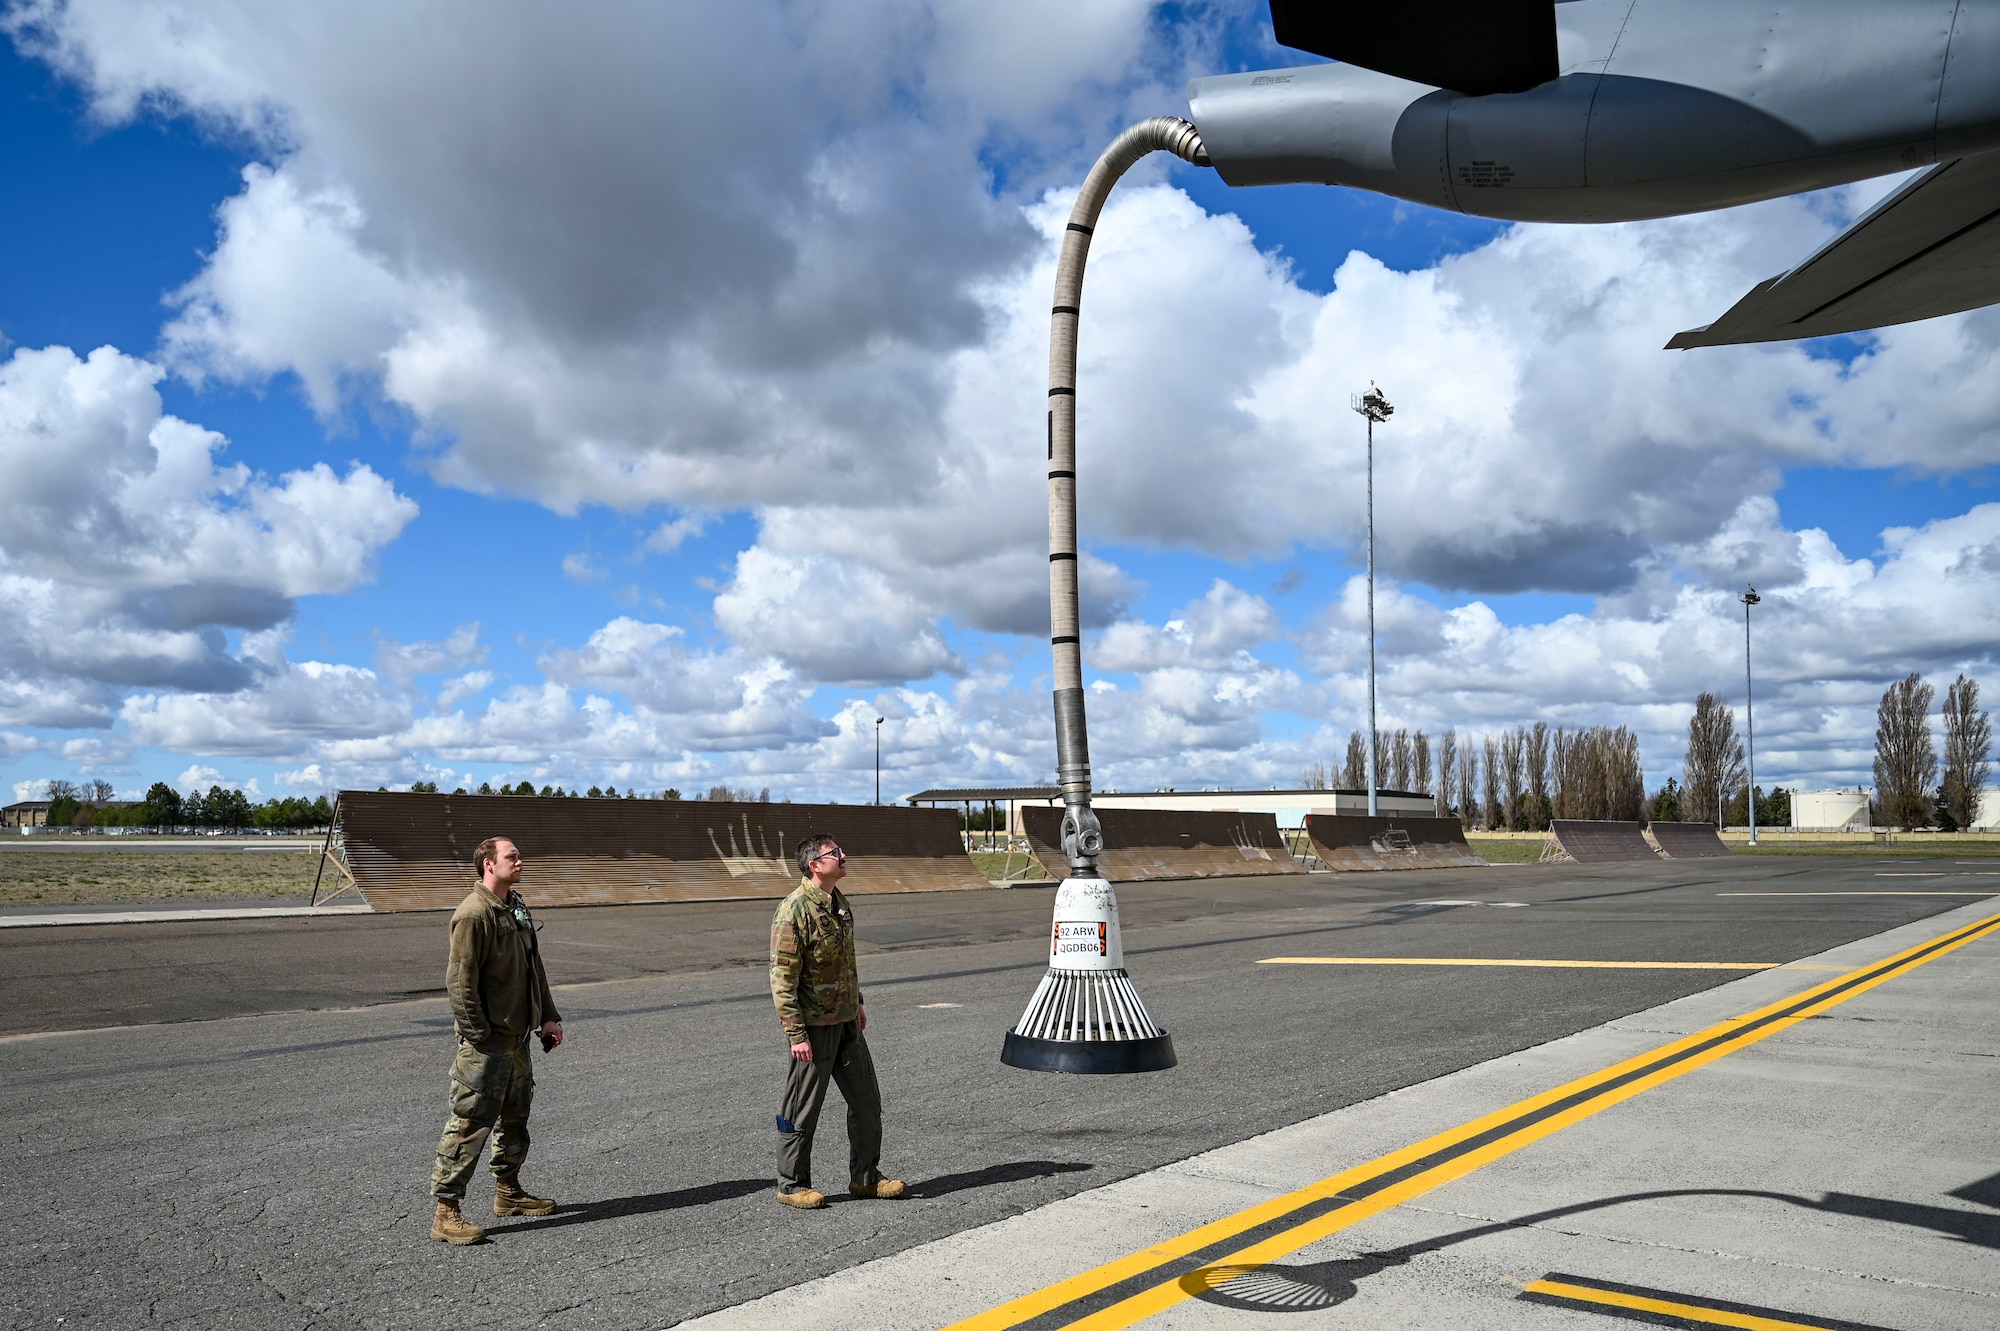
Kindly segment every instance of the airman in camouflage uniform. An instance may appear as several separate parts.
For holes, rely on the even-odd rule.
[[[482,882],[456,909],[451,921],[447,990],[460,1043],[451,1071],[451,1114],[439,1145],[431,1182],[436,1209],[431,1238],[457,1245],[481,1242],[486,1232],[465,1220],[458,1209],[489,1134],[493,1140],[491,1168],[496,1178],[495,1216],[547,1215],[556,1204],[522,1190],[518,1175],[529,1149],[528,1121],[534,1084],[528,1041],[539,1034],[546,1051],[561,1043],[562,1028],[537,947],[532,916],[515,887],[523,874],[519,852],[510,840],[495,838],[482,843],[475,854]]]
[[[855,959],[852,908],[836,885],[845,875],[845,854],[830,836],[815,833],[798,844],[796,858],[804,879],[779,906],[772,924],[770,959],[771,992],[792,1054],[782,1106],[777,1118],[779,1201],[805,1210],[825,1206],[825,1197],[811,1186],[811,1145],[829,1080],[838,1086],[847,1104],[850,1193],[858,1197],[894,1198],[903,1195],[904,1184],[880,1175],[881,1107],[877,1077],[863,1032],[867,1022]]]

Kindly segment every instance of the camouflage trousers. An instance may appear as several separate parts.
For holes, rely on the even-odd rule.
[[[882,1127],[881,1100],[872,1058],[857,1021],[844,1024],[806,1027],[813,1054],[810,1064],[788,1059],[788,1076],[778,1123],[778,1190],[788,1192],[812,1187],[811,1160],[813,1137],[830,1082],[838,1087],[846,1103],[850,1182],[870,1184],[878,1180]]]
[[[526,1158],[530,1142],[528,1123],[534,1084],[528,1041],[497,1036],[482,1047],[461,1043],[451,1070],[450,1117],[441,1138],[432,1177],[432,1195],[440,1200],[461,1201],[490,1133],[493,1139],[491,1172],[505,1178],[517,1174]]]

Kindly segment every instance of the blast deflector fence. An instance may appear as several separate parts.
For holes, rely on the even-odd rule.
[[[485,837],[502,836],[515,841],[527,866],[522,892],[536,906],[783,897],[799,882],[792,847],[808,833],[827,832],[849,853],[849,875],[842,890],[855,894],[988,888],[964,850],[955,811],[879,806],[521,797],[345,791],[335,811],[347,868],[364,897],[377,910],[443,909],[455,906],[474,885],[473,851]]]
[[[1306,872],[1287,848],[1271,813],[1106,808],[1098,804],[1095,809],[1102,826],[1104,848],[1098,858],[1099,872],[1113,882]],[[1030,805],[1022,807],[1022,822],[1036,858],[1054,878],[1063,878],[1069,871],[1060,838],[1061,808]]]

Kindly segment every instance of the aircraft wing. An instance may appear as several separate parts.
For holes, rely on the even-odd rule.
[[[1554,0],[1329,0],[1269,0],[1277,43],[1396,77],[1473,96],[1525,91],[1559,75]]]
[[[1945,161],[1912,179],[1792,271],[1758,284],[1713,324],[1675,334],[1666,347],[1676,349],[1829,336],[1914,321],[2000,303],[2000,152]]]

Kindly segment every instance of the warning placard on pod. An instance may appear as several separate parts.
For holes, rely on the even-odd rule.
[[[1054,926],[1052,945],[1052,957],[1086,956],[1105,957],[1109,955],[1109,931],[1107,921],[1057,921]]]

